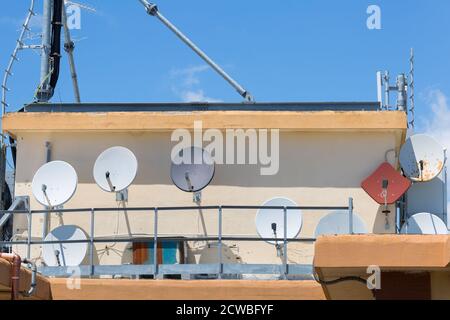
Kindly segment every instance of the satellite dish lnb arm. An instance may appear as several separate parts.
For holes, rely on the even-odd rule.
[[[221,76],[234,88],[235,88],[240,95],[248,102],[253,102],[254,100],[251,94],[238,83],[229,75],[218,65],[205,53],[198,47],[174,25],[160,13],[156,4],[150,3],[145,0],[139,0],[144,6],[148,14],[156,17],[166,26],[179,38],[187,45]]]

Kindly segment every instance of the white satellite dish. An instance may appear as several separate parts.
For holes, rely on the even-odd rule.
[[[32,183],[32,192],[38,202],[44,206],[51,207],[61,206],[71,199],[77,189],[78,179],[77,174],[74,168],[68,163],[61,161],[53,161],[42,166],[34,175]]]
[[[401,234],[409,234],[432,235],[447,235],[448,231],[447,227],[441,219],[435,215],[428,213],[419,213],[412,216],[403,226],[401,230]]]
[[[268,241],[268,243],[273,244],[282,243],[284,238],[284,209],[260,209],[257,213],[255,222],[258,234],[262,238],[272,238],[281,239],[278,241]],[[302,214],[301,210],[295,209],[287,210],[287,238],[296,238],[300,232],[302,227]],[[266,202],[261,206],[265,207],[298,207],[298,205],[293,201],[287,198],[274,198]]]
[[[400,163],[404,173],[408,177],[413,181],[420,182],[425,182],[430,181],[439,175],[444,167],[445,163],[445,157],[444,148],[434,139],[427,135],[419,134],[410,137],[402,147],[400,153]]]
[[[315,239],[323,235],[341,235],[350,234],[350,230],[349,215],[348,211],[334,211],[322,218],[319,222],[315,230]],[[366,225],[362,219],[357,213],[353,213],[353,234],[366,234],[368,233]]]
[[[120,192],[128,188],[134,180],[137,174],[138,164],[136,157],[128,148],[118,146],[120,147],[113,147],[103,152],[96,160],[93,171],[94,178],[98,186],[105,191],[110,192]]]
[[[206,151],[197,147],[191,147],[183,150],[172,159],[171,172],[171,179],[176,186],[183,191],[188,192],[198,192],[200,191],[210,184],[214,176],[215,170],[215,164],[210,154]]]
[[[45,244],[42,247],[43,258],[46,265],[51,267],[60,266],[79,266],[83,261],[87,253],[88,245],[85,241],[81,243]],[[79,228],[73,225],[66,225],[55,228],[47,235],[44,241],[50,242],[59,241],[83,241],[87,240],[86,234]]]

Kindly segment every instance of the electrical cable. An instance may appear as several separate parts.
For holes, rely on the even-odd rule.
[[[61,38],[62,20],[63,0],[54,0],[53,8],[52,31],[51,49],[50,54],[50,58],[53,62],[53,71],[51,75],[49,84],[52,89],[55,89],[59,78],[60,65],[61,55]]]
[[[314,278],[315,281],[322,285],[332,285],[344,282],[347,282],[351,281],[355,282],[359,282],[365,285],[367,284],[367,280],[360,277],[354,276],[343,277],[331,280],[324,280],[320,279],[319,275],[315,271],[315,267],[313,263],[313,270],[312,274]]]

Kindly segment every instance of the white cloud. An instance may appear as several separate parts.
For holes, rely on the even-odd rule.
[[[210,66],[204,65],[200,65],[198,66],[194,66],[179,70],[172,70],[171,72],[171,76],[174,77],[182,77],[183,79],[183,85],[187,86],[191,86],[199,84],[200,82],[198,74],[200,74],[208,70]]]
[[[430,118],[425,121],[425,132],[430,135],[437,139],[447,150],[447,155],[450,156],[450,108],[448,99],[446,95],[441,91],[437,89],[429,91],[427,95],[426,100],[430,107],[431,111]],[[448,208],[450,213],[450,202],[448,202]],[[450,188],[448,188],[448,194],[450,194]],[[447,198],[450,200],[450,197]]]
[[[173,84],[172,87],[172,91],[184,102],[222,102],[221,100],[214,98],[208,96],[204,91],[204,89],[200,88],[201,84],[201,74],[209,70],[211,68],[207,65],[197,65],[199,66],[194,66],[183,69],[172,70],[170,73],[170,77]]]
[[[217,99],[211,98],[205,95],[204,91],[201,89],[194,91],[189,90],[181,92],[181,97],[184,102],[212,102],[210,103],[217,102],[221,102],[223,101]]]

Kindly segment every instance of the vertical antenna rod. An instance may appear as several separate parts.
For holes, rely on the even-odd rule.
[[[411,120],[409,124],[413,130],[415,126],[415,77],[414,79],[415,71],[415,59],[414,50],[415,49],[411,48],[410,55],[410,65],[409,82],[410,97],[409,95],[410,103],[410,108]]]
[[[67,17],[66,8],[64,4],[62,13],[64,30],[65,40],[64,48],[68,55],[71,75],[73,86],[76,103],[80,103],[81,101],[78,82],[73,52],[75,48],[74,42],[72,41],[69,28],[67,22]]]
[[[40,80],[40,84],[38,92],[38,100],[43,102],[47,102],[50,98],[51,95],[49,86],[50,78],[50,60],[51,38],[51,31],[52,9],[53,0],[44,0],[43,14],[42,35],[42,42],[41,63]]]
[[[144,6],[146,10],[149,15],[157,17],[163,24],[167,26],[170,30],[196,53],[229,83],[232,87],[236,89],[239,94],[245,99],[250,102],[254,101],[250,93],[246,90],[230,76],[218,65],[210,58],[175,26],[159,12],[157,5],[149,2],[145,0],[139,0]]]
[[[6,95],[9,90],[7,86],[9,77],[12,76],[12,69],[15,62],[18,61],[17,55],[19,51],[25,47],[23,42],[24,38],[26,32],[30,30],[29,25],[31,18],[35,15],[34,10],[35,1],[31,0],[31,1],[27,16],[23,24],[22,29],[15,48],[11,56],[7,67],[5,71],[2,86],[2,98],[1,102],[2,106],[2,116],[4,115],[8,106],[7,99]],[[3,143],[3,135],[1,139]]]

